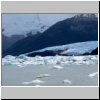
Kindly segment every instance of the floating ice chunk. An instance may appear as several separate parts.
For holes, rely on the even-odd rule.
[[[59,65],[61,64],[61,61],[57,61],[56,64]]]
[[[83,61],[84,59],[84,57],[82,56],[72,56],[72,60],[75,61]]]
[[[18,64],[16,65],[21,68],[26,67],[24,65]]]
[[[37,84],[41,83],[40,84],[45,82],[38,79],[35,80],[33,80],[32,83],[39,83]]]
[[[26,85],[34,83],[40,84],[45,82],[38,79],[37,79],[29,82],[23,82],[22,84]]]
[[[15,56],[9,55],[8,55],[3,58],[5,59],[15,59]]]
[[[64,68],[60,66],[62,65],[66,65],[66,64],[68,65],[73,64],[78,65],[87,64],[85,65],[93,64],[97,64],[98,62],[98,56],[92,55],[94,56],[57,56],[59,55],[55,56],[51,56],[43,57],[39,56],[33,57],[28,57],[25,55],[21,55],[17,57],[11,56],[9,55],[5,57],[2,59],[2,65],[4,66],[8,66],[15,65],[21,67],[27,66],[30,65],[54,65],[53,69],[54,68],[58,69],[62,69]]]
[[[98,72],[94,72],[96,73],[92,73],[88,75],[89,77],[94,78],[94,77],[98,77]]]
[[[7,66],[13,65],[12,64],[11,62],[6,62],[8,61],[4,62],[3,61],[2,65]]]
[[[26,55],[22,54],[17,57],[19,59],[28,60],[28,57]]]
[[[27,85],[33,83],[31,82],[24,82],[21,84]]]
[[[98,58],[96,56],[92,56],[91,59],[91,60],[96,61]]]
[[[37,86],[41,86],[39,85],[34,85]]]
[[[38,78],[42,78],[51,76],[48,74],[42,74],[38,76],[36,77]]]
[[[63,83],[67,84],[71,84],[72,82],[69,80],[65,79],[64,81],[63,79]]]
[[[54,65],[56,66],[53,66],[53,68],[61,70],[59,69],[63,69],[63,67],[58,65]]]

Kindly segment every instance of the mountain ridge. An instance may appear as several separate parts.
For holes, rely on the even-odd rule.
[[[60,21],[50,27],[50,28],[43,32],[43,34],[42,34],[33,40],[32,41],[32,37],[25,38],[28,40],[26,41],[22,39],[20,42],[18,42],[15,44],[5,52],[4,51],[4,55],[10,54],[13,55],[18,55],[29,52],[36,50],[37,50],[47,47],[61,45],[72,43],[79,42],[91,41],[95,41],[98,40],[98,18],[94,16],[95,17],[90,17],[90,14],[89,17],[85,17],[81,15],[80,14],[80,19],[79,17],[75,17],[75,16],[71,18],[65,19],[67,20]]]

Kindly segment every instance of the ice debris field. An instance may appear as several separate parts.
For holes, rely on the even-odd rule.
[[[98,56],[90,56],[92,55],[88,56],[58,56],[60,55],[53,56],[43,57],[39,56],[33,57],[29,57],[24,55],[16,56],[17,57],[13,56],[7,55],[9,56],[4,57],[2,60],[2,65],[4,66],[15,65],[20,67],[24,67],[28,65],[57,65],[53,67],[55,68],[62,69],[62,68],[58,66],[60,65],[64,65],[68,64],[68,65],[72,64],[77,65],[85,64],[88,65],[93,64],[97,64],[98,62]]]
[[[60,56],[58,55],[54,56],[40,57],[42,56],[29,57],[25,55],[15,56],[8,55],[2,59],[2,85],[11,86],[48,86],[97,86],[98,84],[98,57],[97,55],[79,56]]]

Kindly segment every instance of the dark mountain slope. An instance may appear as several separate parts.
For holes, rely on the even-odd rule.
[[[7,51],[3,52],[3,54],[4,56],[9,54],[12,55],[18,55],[24,53],[30,52],[34,50],[37,50],[47,47],[60,45],[72,43],[88,41],[93,41],[98,40],[98,18],[93,14],[89,14],[89,16],[85,14],[85,17],[84,14],[80,14],[82,15],[75,16],[75,17],[64,20],[57,23],[48,29],[42,34],[36,38],[35,39],[32,37],[28,37],[19,41],[16,43],[10,48]]]
[[[2,35],[2,50],[3,52],[13,45],[13,44],[19,40],[23,39],[24,37],[24,35],[14,35],[10,37],[6,36],[3,34]]]
[[[97,48],[91,52],[91,55],[98,55],[98,48]]]

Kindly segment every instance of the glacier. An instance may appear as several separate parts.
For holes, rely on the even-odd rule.
[[[86,56],[80,55],[86,53],[91,53],[92,51],[93,50],[97,48],[98,46],[98,41],[87,41],[89,42],[84,42],[71,44],[59,46],[50,47],[42,49],[43,50],[34,51],[24,54],[22,54],[18,56],[14,56],[8,55],[3,58],[2,59],[2,65],[6,65],[4,66],[9,65],[9,66],[11,65],[15,65],[20,67],[24,67],[28,65],[52,65],[53,63],[54,67],[52,68],[60,69],[64,69],[59,65],[74,64],[78,65],[83,64],[87,64],[87,65],[91,64],[98,63],[98,55],[84,55]],[[51,50],[53,51],[62,50],[64,51],[60,53],[65,55],[60,55],[56,54],[55,56],[46,56],[44,57],[37,55],[34,57],[29,57],[28,55],[35,52],[43,52],[47,50]]]
[[[98,41],[87,41],[85,42],[81,42],[75,43],[64,45],[57,46],[49,47],[39,50],[30,52],[25,54],[26,55],[30,55],[35,53],[39,54],[37,53],[41,53],[47,51],[52,51],[53,53],[57,51],[60,51],[60,53],[58,54],[63,55],[69,55],[67,56],[78,55],[76,56],[81,55],[82,55],[86,53],[90,53],[89,54],[98,47]]]

